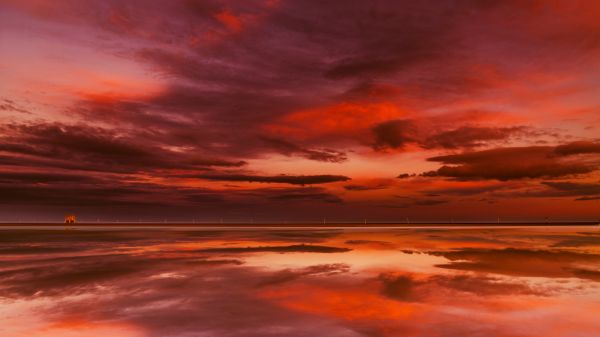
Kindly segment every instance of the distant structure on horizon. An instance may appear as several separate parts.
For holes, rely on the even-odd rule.
[[[65,218],[64,223],[68,224],[72,224],[76,223],[76,216],[74,215],[66,215]]]

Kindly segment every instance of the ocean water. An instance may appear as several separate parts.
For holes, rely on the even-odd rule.
[[[212,336],[600,336],[600,227],[466,227],[360,228],[291,228],[76,227],[72,229],[39,227],[5,227],[0,228],[0,337],[100,336],[123,337],[167,336],[182,337]]]

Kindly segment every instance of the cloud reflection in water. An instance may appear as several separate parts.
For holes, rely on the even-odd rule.
[[[596,336],[600,325],[595,313],[600,312],[600,235],[593,229],[544,228],[448,229],[427,228],[423,229],[350,230],[196,230],[82,229],[73,231],[2,229],[0,239],[0,335],[13,337],[38,336],[114,336],[118,337],[191,336],[396,336],[465,336]]]

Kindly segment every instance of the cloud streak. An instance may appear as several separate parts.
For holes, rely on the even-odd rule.
[[[349,177],[338,175],[313,175],[291,176],[287,175],[271,176],[260,176],[236,174],[224,174],[220,175],[212,174],[204,174],[195,176],[200,179],[220,181],[243,182],[277,183],[296,185],[306,185],[321,184],[347,181],[351,179]]]

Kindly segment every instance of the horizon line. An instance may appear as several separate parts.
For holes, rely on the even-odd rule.
[[[315,222],[305,221],[287,221],[235,222],[216,222],[208,221],[204,222],[182,221],[102,221],[98,222],[90,221],[81,221],[74,223],[67,223],[56,221],[30,222],[0,221],[0,226],[62,226],[66,227],[89,226],[118,226],[122,225],[135,226],[165,226],[174,225],[190,227],[232,227],[236,226],[245,227],[336,227],[336,225],[343,225],[338,227],[370,227],[374,226],[391,227],[395,226],[400,227],[405,227],[415,225],[465,226],[476,226],[480,225],[489,226],[509,226],[513,225],[526,226],[593,226],[600,225],[600,220],[575,220],[573,221],[502,221],[498,222],[484,221],[457,221],[453,222],[435,221],[418,221],[404,222],[384,221],[362,222],[340,221]]]

